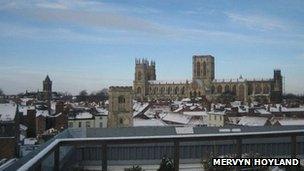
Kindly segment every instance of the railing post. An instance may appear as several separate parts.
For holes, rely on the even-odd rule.
[[[297,139],[296,135],[292,135],[291,138],[291,156],[292,158],[296,158],[297,156]]]
[[[107,144],[102,144],[102,171],[107,171]]]
[[[236,139],[236,156],[237,158],[241,158],[242,156],[242,140],[243,139],[240,138]]]
[[[242,139],[241,138],[237,138],[236,141],[236,158],[242,158]],[[238,166],[236,166],[236,171],[240,171],[240,167]]]
[[[59,171],[60,167],[60,151],[59,153],[60,149],[60,146],[59,145],[55,147],[54,156],[54,169],[52,170],[56,171]]]
[[[179,165],[180,151],[179,141],[174,141],[174,169],[175,171],[179,171]]]
[[[34,170],[37,171],[41,171],[42,169],[42,160],[40,163],[35,166]]]

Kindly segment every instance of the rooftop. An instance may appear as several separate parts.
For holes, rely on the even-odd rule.
[[[14,120],[16,113],[17,108],[16,104],[12,103],[1,103],[0,106],[0,121],[10,121]]]

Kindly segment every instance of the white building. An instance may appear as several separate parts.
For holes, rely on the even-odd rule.
[[[106,109],[100,108],[96,108],[97,113],[94,113],[94,114],[88,111],[79,112],[69,116],[68,119],[68,127],[71,128],[85,128],[83,127],[90,128],[106,128],[107,126],[107,120],[108,112]]]
[[[207,125],[209,126],[220,127],[224,126],[226,118],[226,116],[225,111],[212,111],[208,112],[208,118],[207,123],[208,123]]]

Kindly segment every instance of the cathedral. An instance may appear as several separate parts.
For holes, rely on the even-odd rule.
[[[266,98],[268,102],[277,103],[281,102],[282,90],[282,76],[280,70],[274,70],[273,78],[263,79],[245,79],[241,77],[239,79],[231,80],[219,80],[215,79],[215,58],[210,55],[194,55],[192,59],[192,81],[177,82],[171,81],[166,82],[156,81],[156,69],[155,62],[142,59],[135,59],[135,78],[133,82],[133,88],[135,99],[142,100],[173,100],[185,98],[205,97],[209,101],[213,101],[219,96],[225,93],[233,94],[237,100],[245,102],[252,100],[257,96]]]

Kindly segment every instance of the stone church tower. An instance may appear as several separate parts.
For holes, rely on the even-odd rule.
[[[48,74],[43,82],[43,99],[45,100],[49,100],[47,101],[51,100],[52,96],[52,82],[49,77]]]
[[[156,80],[156,75],[155,62],[153,61],[149,62],[148,60],[144,59],[140,60],[136,59],[135,62],[136,66],[135,67],[135,78],[133,82],[133,86],[135,94],[135,98],[143,100],[144,97],[149,94],[149,81],[154,80]]]
[[[283,85],[283,78],[281,74],[281,70],[277,70],[279,69],[275,70],[274,71],[273,84],[271,95],[271,101],[274,103],[281,103],[282,99]]]
[[[214,57],[210,55],[198,55],[200,56],[194,55],[193,58],[193,80],[197,79],[201,80],[205,83],[212,82],[214,79],[215,68],[214,65]]]
[[[108,123],[108,127],[129,127],[133,126],[133,94],[132,87],[110,87],[109,92],[109,108]]]
[[[214,80],[215,74],[214,57],[210,55],[194,55],[193,58],[193,74],[192,72],[193,80],[193,86],[194,91],[195,89],[202,94],[209,94],[210,92],[212,81]]]

